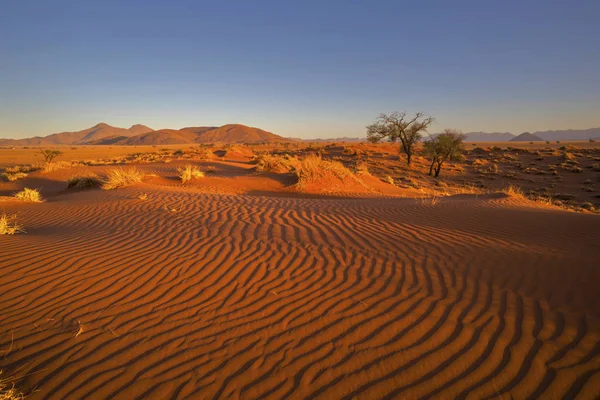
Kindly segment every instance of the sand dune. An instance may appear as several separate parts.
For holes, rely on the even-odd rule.
[[[49,190],[47,203],[32,205],[4,202],[5,211],[18,214],[28,234],[3,238],[0,265],[0,369],[19,372],[19,385],[32,399],[309,398],[594,398],[600,391],[600,299],[597,294],[600,220],[597,216],[531,207],[510,198],[463,196],[447,197],[434,206],[415,199],[365,198],[319,198],[213,194],[177,184],[150,181],[137,187],[111,191],[62,192]],[[150,196],[145,202],[136,198],[142,191]]]

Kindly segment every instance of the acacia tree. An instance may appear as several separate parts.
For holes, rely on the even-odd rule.
[[[401,141],[401,148],[407,156],[407,163],[410,167],[412,155],[414,154],[415,145],[422,137],[422,135],[433,122],[435,118],[425,116],[423,112],[418,112],[412,117],[408,117],[406,112],[394,112],[390,114],[381,114],[373,124],[367,126],[367,138],[371,143],[376,143],[385,138],[392,142]]]
[[[456,160],[460,159],[463,148],[463,143],[466,135],[452,129],[445,129],[443,133],[430,138],[429,140],[424,143],[424,152],[431,160],[429,175],[433,175],[437,178],[439,176],[443,163],[447,160]]]
[[[47,149],[45,150],[40,150],[40,153],[44,156],[45,162],[49,164],[50,163],[58,156],[63,153],[60,152],[62,151],[56,150],[51,150]]]

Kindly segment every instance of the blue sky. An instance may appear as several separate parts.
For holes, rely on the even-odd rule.
[[[449,127],[470,131],[524,131],[600,127],[600,0],[562,1],[307,1],[124,1],[0,0],[0,137],[24,137],[84,129],[99,122],[126,127],[139,122],[156,129],[243,122],[286,136],[310,138],[365,135],[365,128],[379,113],[397,110],[423,111],[437,118],[433,131]]]

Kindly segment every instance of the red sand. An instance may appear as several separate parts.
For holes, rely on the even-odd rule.
[[[331,197],[311,198],[284,192],[286,183],[273,176],[228,177],[226,163],[218,176],[184,187],[172,177],[173,164],[143,166],[158,175],[135,187],[110,191],[64,191],[67,170],[2,186],[4,196],[20,185],[40,187],[48,202],[40,204],[1,203],[4,212],[17,214],[27,234],[0,237],[0,369],[20,377],[15,383],[32,399],[319,398],[325,399],[422,398],[595,398],[600,392],[600,267],[600,217],[533,206],[508,197],[463,195],[445,198],[433,206],[414,199]],[[146,202],[136,198],[141,192],[149,194]]]

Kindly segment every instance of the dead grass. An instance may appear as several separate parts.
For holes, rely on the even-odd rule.
[[[273,155],[266,153],[265,153],[254,156],[251,162],[256,164],[255,171],[260,172],[264,172],[281,173],[290,172],[292,168],[292,164],[297,161],[297,159],[285,156]]]
[[[72,163],[64,161],[56,161],[52,162],[47,162],[42,165],[41,169],[43,173],[47,173],[56,171],[60,169],[69,168],[72,166]]]
[[[199,168],[193,165],[189,164],[187,164],[182,168],[178,168],[179,176],[181,180],[184,184],[187,182],[197,178],[203,178],[205,175]]]
[[[22,191],[15,193],[14,197],[19,200],[25,202],[39,203],[44,201],[40,193],[37,189],[33,189],[25,188]]]
[[[12,182],[25,178],[29,174],[22,172],[12,172],[14,173],[9,172],[5,172],[3,173],[2,174],[2,178],[5,180]]]
[[[17,224],[16,219],[16,215],[11,218],[5,214],[0,215],[0,235],[12,235],[20,233],[25,233],[22,225]],[[0,396],[0,400],[3,398]],[[11,222],[12,219],[12,224]]]
[[[420,201],[422,206],[427,206],[431,207],[435,206],[441,201],[441,197],[435,196],[431,197],[421,198],[421,200]]]
[[[109,190],[131,186],[143,181],[144,173],[133,167],[126,169],[120,167],[113,169],[109,170],[103,184],[102,185],[102,189]]]
[[[316,155],[309,155],[300,160],[294,160],[292,163],[292,171],[298,180],[297,186],[303,187],[310,183],[316,182],[323,179],[334,177],[343,181],[350,180],[361,183],[360,179],[341,163],[342,162],[325,160]]]
[[[98,187],[102,184],[101,180],[97,175],[93,174],[88,175],[74,176],[68,180],[68,188],[85,189]]]
[[[6,378],[2,378],[3,371],[0,369],[0,400],[24,400],[25,398],[24,394],[15,388],[14,383],[10,379]]]
[[[501,192],[507,194],[508,196],[517,198],[524,199],[526,198],[523,192],[520,187],[514,185],[510,185],[505,188],[501,190]]]

